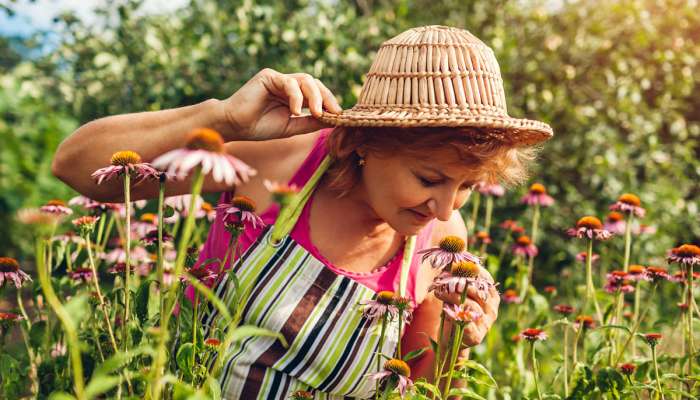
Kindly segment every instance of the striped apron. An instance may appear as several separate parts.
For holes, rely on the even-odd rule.
[[[346,276],[336,274],[289,236],[307,200],[330,163],[328,155],[289,206],[282,209],[274,225],[268,227],[237,261],[234,266],[214,288],[217,296],[230,308],[234,308],[234,284],[230,274],[236,274],[242,289],[248,288],[251,294],[244,310],[242,324],[259,326],[282,334],[289,345],[286,349],[277,339],[259,336],[246,338],[233,344],[229,351],[222,350],[221,354],[228,354],[220,380],[223,398],[227,400],[242,399],[286,399],[297,390],[312,391],[315,399],[367,398],[373,395],[376,383],[365,376],[375,371],[380,354],[393,356],[399,339],[397,320],[388,325],[382,349],[378,349],[381,321],[364,318],[358,304],[378,297],[373,290]],[[400,275],[399,292],[404,296],[415,243],[415,235],[406,240]],[[210,329],[219,317],[215,307],[208,305],[202,319],[204,337],[208,337]]]

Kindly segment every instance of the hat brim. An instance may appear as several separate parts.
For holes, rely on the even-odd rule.
[[[431,127],[443,127],[462,128],[466,127],[485,128],[492,128],[500,133],[493,137],[516,146],[530,146],[550,139],[553,135],[553,130],[548,124],[534,120],[513,118],[508,116],[478,115],[455,112],[445,112],[437,114],[423,112],[388,110],[384,111],[348,109],[339,114],[330,113],[325,111],[318,119],[325,123],[335,126],[360,127],[391,127],[408,128]]]

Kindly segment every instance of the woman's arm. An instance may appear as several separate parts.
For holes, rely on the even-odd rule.
[[[52,165],[52,173],[84,195],[98,201],[113,202],[122,201],[122,188],[120,182],[108,182],[98,187],[89,176],[96,170],[109,164],[111,155],[117,151],[130,150],[138,152],[146,163],[166,152],[184,145],[186,135],[195,128],[206,127],[219,131],[226,142],[245,140],[266,140],[291,136],[315,131],[326,126],[314,118],[321,115],[323,109],[333,112],[341,112],[340,107],[331,92],[318,80],[304,73],[282,74],[271,69],[263,69],[226,100],[211,99],[195,105],[160,111],[135,113],[106,117],[88,123],[80,127],[59,146]],[[133,200],[157,196],[157,185],[135,185],[132,194]],[[171,183],[167,189],[169,195],[186,193],[190,187],[189,180]],[[226,186],[207,178],[203,192],[227,190]],[[312,115],[301,116],[302,106],[308,106]],[[279,154],[270,154],[270,158],[279,157]]]

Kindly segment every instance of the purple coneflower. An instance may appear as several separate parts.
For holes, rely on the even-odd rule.
[[[465,250],[466,244],[464,240],[457,236],[445,236],[439,243],[438,247],[431,248],[420,250],[417,254],[423,254],[422,261],[430,260],[430,263],[433,268],[443,268],[455,262],[462,261],[470,261],[477,264],[481,263],[480,259],[476,256],[466,251]]]
[[[529,189],[529,193],[521,198],[521,202],[528,205],[537,205],[545,207],[553,206],[554,200],[552,197],[548,195],[545,188],[542,184],[538,183],[533,183]]]
[[[17,221],[24,225],[43,226],[49,226],[60,221],[62,216],[60,215],[42,212],[39,208],[24,208],[17,211],[16,216]]]
[[[370,319],[382,319],[385,315],[389,315],[389,319],[397,318],[399,310],[394,304],[394,300],[395,294],[391,291],[381,291],[377,294],[376,299],[360,302],[360,309],[362,312],[364,317]]]
[[[8,312],[0,312],[0,322],[6,323],[9,322],[16,322],[24,319],[22,316],[14,313]]]
[[[91,268],[76,268],[68,274],[71,279],[75,281],[79,281],[85,283],[92,279],[93,273]]]
[[[211,269],[206,266],[200,264],[192,267],[187,270],[187,273],[191,275],[198,280],[203,283],[207,286],[211,286],[217,276],[215,272]],[[184,281],[187,279],[183,276],[180,280]]]
[[[20,269],[20,265],[14,258],[6,257],[0,257],[0,289],[4,286],[6,282],[12,282],[16,288],[21,288],[25,282],[32,281],[31,277]]]
[[[647,269],[643,266],[634,264],[629,266],[628,273],[628,279],[632,281],[651,281],[652,279],[647,272]]]
[[[73,210],[67,206],[65,202],[61,200],[54,199],[49,201],[44,205],[40,207],[40,211],[51,214],[62,215],[71,215],[73,212]]]
[[[579,252],[575,257],[577,261],[585,263],[586,261],[587,255],[587,251],[582,251],[584,252]],[[594,253],[591,258],[591,262],[594,263],[598,261],[599,257],[599,255]]]
[[[631,363],[624,363],[619,366],[620,371],[625,375],[629,376],[630,375],[634,373],[636,369],[636,365]]]
[[[608,293],[630,293],[634,291],[634,287],[630,283],[629,275],[626,271],[614,270],[607,274],[607,282],[604,288]]]
[[[573,237],[602,240],[606,240],[611,237],[611,233],[603,228],[601,221],[597,218],[593,216],[584,216],[577,221],[575,228],[571,228],[567,230],[567,234]]]
[[[294,184],[291,185],[275,182],[265,179],[263,183],[265,187],[271,194],[274,202],[278,203],[282,206],[285,206],[290,203],[291,199],[299,192],[298,186]]]
[[[292,400],[313,400],[314,396],[312,392],[301,390],[297,390],[290,395],[289,399]]]
[[[455,305],[457,304],[447,304],[443,306],[444,313],[457,324],[463,326],[469,323],[476,322],[484,315],[481,312],[471,309],[471,307],[465,304]]]
[[[574,312],[574,307],[567,304],[558,304],[554,306],[553,307],[554,311],[564,316],[568,316]]]
[[[515,255],[526,257],[535,257],[538,253],[538,249],[531,241],[529,236],[525,235],[520,235],[516,240],[511,249]]]
[[[528,340],[529,342],[542,341],[547,339],[547,334],[542,329],[532,328],[528,328],[524,330],[520,333],[521,340],[522,339]]]
[[[483,245],[492,243],[492,240],[488,232],[484,231],[478,231],[475,236],[476,242]]]
[[[619,212],[615,211],[610,211],[607,216],[605,224],[604,224],[603,228],[611,232],[611,233],[620,235],[624,234],[626,226],[625,216]]]
[[[441,295],[450,294],[462,294],[468,286],[474,288],[481,299],[488,299],[488,290],[495,285],[480,276],[481,268],[479,264],[465,260],[452,264],[450,272],[444,271],[433,282],[430,286],[429,290]]]
[[[265,225],[261,218],[255,213],[255,205],[253,200],[245,196],[235,196],[230,203],[222,203],[217,206],[217,210],[224,213],[224,223],[226,223],[241,226],[249,223],[255,229],[259,226],[264,227]]]
[[[152,246],[157,245],[158,241],[158,229],[152,229],[141,238],[142,242],[147,246]],[[162,239],[164,243],[173,241],[173,236],[163,230],[162,235]]]
[[[578,315],[575,320],[575,321],[574,325],[576,329],[583,327],[583,329],[593,329],[595,326],[595,321],[593,317],[588,315]]]
[[[658,282],[662,280],[669,280],[670,278],[668,271],[665,268],[661,267],[650,266],[645,269],[647,274],[654,282]]]
[[[557,292],[557,290],[556,286],[550,285],[548,285],[543,288],[543,290],[544,292],[552,296],[554,296]]]
[[[500,229],[501,228],[515,233],[520,233],[524,232],[524,228],[520,226],[519,225],[517,221],[509,219],[508,219],[499,224]]]
[[[71,221],[73,225],[74,225],[81,235],[85,235],[91,233],[93,230],[97,221],[99,220],[99,217],[91,216],[82,216]]]
[[[671,249],[667,258],[669,263],[677,263],[685,265],[693,265],[700,264],[700,247],[692,244],[684,244],[680,246]]]
[[[215,182],[224,182],[229,186],[247,182],[250,176],[256,175],[256,171],[240,160],[226,153],[224,147],[224,142],[220,134],[214,130],[207,128],[197,128],[188,134],[185,147],[176,149],[163,154],[153,161],[154,166],[180,179],[184,179],[194,167],[201,166],[201,170],[204,175],[211,174]]]
[[[148,178],[155,180],[159,178],[160,172],[154,168],[151,164],[142,162],[141,156],[137,153],[133,151],[126,150],[117,152],[112,155],[110,162],[111,165],[97,170],[91,175],[98,185],[110,180],[116,177],[128,174],[133,177],[136,183],[140,182]]]
[[[656,227],[643,224],[639,224],[639,225],[634,226],[632,231],[635,235],[652,234],[656,233],[657,229]]]
[[[645,209],[641,207],[641,202],[638,196],[630,193],[626,193],[621,195],[615,203],[610,206],[610,210],[615,211],[632,214],[640,218],[643,218],[645,214]]]
[[[368,374],[369,379],[376,380],[392,379],[396,382],[398,391],[402,397],[404,396],[406,391],[413,383],[410,378],[411,370],[407,363],[399,359],[390,359],[385,362],[384,367],[384,371]]]
[[[505,190],[502,185],[496,184],[490,184],[483,182],[481,182],[476,185],[476,190],[481,194],[487,196],[500,197],[505,194]]]
[[[510,304],[518,304],[522,302],[522,299],[519,297],[518,292],[512,289],[506,289],[502,295],[502,299],[505,303]]]

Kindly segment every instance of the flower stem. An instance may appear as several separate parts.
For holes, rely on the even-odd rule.
[[[20,322],[20,328],[22,336],[27,352],[29,363],[29,374],[31,390],[31,394],[38,394],[37,367],[35,364],[35,356],[29,341],[29,333],[31,330],[31,322],[25,310],[21,293],[21,286],[16,288],[17,303],[24,321],[24,327]]]
[[[617,356],[613,365],[618,364],[622,358],[627,347],[634,337],[638,330],[641,324],[651,307],[651,301],[645,308],[641,315],[636,320],[631,332],[626,341],[623,345],[619,350]],[[655,282],[653,283],[650,298],[653,299],[655,295],[658,284]]]
[[[627,379],[630,386],[630,387],[634,386],[633,382],[630,375],[627,375]],[[639,396],[636,390],[632,389],[631,389],[635,396],[635,399],[639,400]]]
[[[638,321],[640,316],[639,311],[640,313],[641,293],[641,286],[638,281],[635,286],[634,307],[633,315],[634,325],[638,326],[639,322]],[[634,359],[636,357],[637,353],[636,341],[632,341],[632,355]]]
[[[455,366],[458,356],[460,349],[460,345],[462,341],[464,326],[458,322],[454,321],[452,324],[453,334],[453,340],[451,344],[450,360],[448,368],[448,373],[446,379],[446,383],[444,387],[443,394],[442,398],[447,400],[450,389]]]
[[[534,379],[537,395],[539,400],[542,400],[542,396],[539,385],[539,380],[537,364],[536,358],[535,347],[534,348],[535,343],[533,340],[531,343],[531,360]]]
[[[602,313],[596,297],[595,290],[592,277],[592,259],[593,239],[589,239],[588,241],[586,263],[586,279],[587,283],[586,290],[586,297],[583,309],[582,308],[583,313],[591,300],[592,300],[595,308],[596,313],[599,323],[604,323]]]
[[[130,301],[130,276],[131,262],[130,258],[131,248],[131,221],[130,178],[130,174],[127,172],[124,176],[124,192],[125,214],[125,233],[124,237],[125,241],[125,266],[124,311],[124,317],[122,323],[122,330],[123,350],[127,352],[128,346],[128,329]]]
[[[531,232],[532,238],[532,243],[536,245],[537,241],[538,230],[540,215],[540,205],[535,203],[533,214]],[[527,272],[528,282],[531,286],[532,283],[534,266],[534,256],[529,256],[528,261]]]
[[[195,363],[196,348],[197,340],[196,342],[197,336],[197,326],[198,316],[199,296],[199,292],[195,290],[193,306],[192,327],[192,344],[193,348],[192,357],[192,364],[194,367]]]
[[[383,348],[384,338],[387,322],[388,316],[389,314],[388,311],[383,314],[378,346],[378,350],[380,354],[378,354],[377,359],[377,372],[380,372],[382,368],[381,357],[381,352]],[[375,383],[375,400],[379,400],[379,379]]]
[[[659,397],[659,395],[662,400],[664,400],[664,396],[662,391],[660,379],[656,354],[656,346],[652,344],[651,348],[653,365],[654,365],[654,369],[656,385],[657,394],[656,396],[657,400]]]
[[[442,364],[441,359],[441,345],[443,341],[444,329],[445,318],[445,314],[444,309],[441,313],[440,318],[439,333],[436,342],[437,342],[435,358],[434,359],[434,385],[439,387],[439,383],[441,379],[441,368]]]
[[[402,340],[403,318],[403,310],[399,310],[398,327],[398,331],[397,352],[397,358],[401,360],[402,358],[402,353],[401,344]]]
[[[165,313],[161,316],[160,337],[157,351],[154,363],[154,367],[156,378],[154,381],[152,400],[158,400],[161,398],[162,386],[161,377],[163,373],[163,369],[166,363],[167,354],[166,349],[168,338],[168,329],[169,319],[175,304],[177,297],[177,291],[184,266],[187,246],[192,232],[195,214],[195,202],[202,189],[204,178],[201,168],[196,168],[194,174],[191,192],[190,208],[188,208],[193,211],[188,213],[178,247],[177,256],[173,273],[173,283],[169,288],[165,295]]]
[[[79,342],[76,327],[73,321],[68,313],[60,302],[51,284],[47,266],[44,257],[45,249],[43,240],[39,239],[36,245],[36,254],[37,270],[41,287],[47,301],[63,325],[69,347],[70,363],[73,370],[73,384],[76,397],[79,400],[86,399],[84,391],[85,387],[84,383],[82,362],[80,353]]]
[[[564,383],[564,387],[565,397],[568,397],[569,394],[568,379],[568,325],[564,325],[563,329],[564,333],[563,343],[564,341],[563,350],[564,365],[563,367],[564,379],[563,377]]]
[[[83,237],[86,243],[86,249],[87,251],[89,264],[92,271],[93,283],[98,298],[99,306],[103,314],[112,347],[115,355],[118,351],[116,340],[111,325],[110,318],[108,314],[97,276],[97,272],[92,253],[89,233],[86,233]]]
[[[688,375],[693,375],[693,359],[695,351],[694,341],[692,304],[694,299],[693,294],[693,264],[690,263],[685,264],[687,284],[686,303],[688,305],[687,320],[687,341],[686,354],[688,358]]]
[[[159,286],[159,309],[161,324],[162,328],[163,324],[165,309],[164,295],[165,291],[163,290],[164,282],[164,271],[163,248],[163,234],[164,214],[163,210],[164,206],[165,184],[164,176],[160,181],[159,186],[157,217],[157,234],[158,238],[157,249],[157,275]]]
[[[484,230],[488,233],[490,233],[490,227],[492,218],[493,206],[493,197],[491,196],[487,196],[486,201],[486,208],[485,215]]]
[[[480,192],[474,192],[473,195],[472,207],[472,211],[471,216],[467,223],[467,236],[471,235],[475,233],[480,203]],[[468,239],[466,243],[467,247],[467,251],[469,248],[469,243]]]

